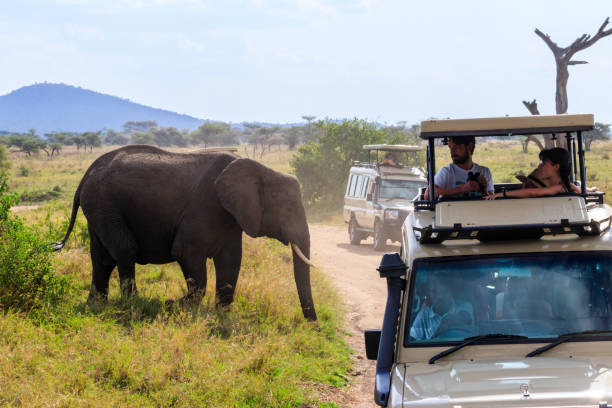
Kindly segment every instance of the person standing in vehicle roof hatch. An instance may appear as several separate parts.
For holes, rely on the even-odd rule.
[[[490,196],[494,195],[494,186],[490,170],[487,167],[476,164],[471,160],[475,149],[475,136],[456,136],[449,138],[448,142],[452,163],[444,167],[437,172],[434,179],[435,189],[435,197],[484,196]],[[429,187],[425,193],[425,199],[429,200]]]

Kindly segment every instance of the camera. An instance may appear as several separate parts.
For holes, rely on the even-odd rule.
[[[470,171],[469,173],[468,171],[467,182],[473,181],[477,181],[475,182],[479,183],[480,189],[480,193],[484,195],[486,195],[487,194],[486,189],[486,183],[480,183],[479,179],[480,175],[480,173],[478,172],[474,172],[476,173]]]

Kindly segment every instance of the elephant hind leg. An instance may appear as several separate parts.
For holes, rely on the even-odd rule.
[[[242,234],[240,237],[224,247],[217,255],[213,257],[216,271],[216,303],[221,306],[226,306],[232,303],[233,301],[241,264],[242,248]]]
[[[92,282],[89,297],[90,301],[97,297],[105,300],[108,295],[108,287],[111,274],[116,265],[115,261],[97,236],[90,230],[90,252],[93,270],[92,271]]]
[[[104,248],[117,265],[122,296],[129,297],[137,294],[135,278],[135,264],[138,251],[138,245],[132,233],[126,225],[120,220],[108,217],[104,219],[104,225],[95,225],[96,235]]]
[[[206,291],[207,279],[206,257],[204,255],[194,251],[187,251],[188,253],[179,259],[178,262],[181,267],[183,274],[185,278],[188,290],[184,300],[195,305],[199,304],[204,296]]]

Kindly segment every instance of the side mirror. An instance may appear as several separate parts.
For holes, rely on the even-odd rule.
[[[366,330],[364,333],[366,353],[367,358],[370,360],[377,360],[380,340],[381,334],[381,330]]]

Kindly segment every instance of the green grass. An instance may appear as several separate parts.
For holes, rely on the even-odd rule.
[[[88,252],[87,225],[80,212],[77,224],[65,249],[53,256],[54,271],[69,278],[74,289],[65,303],[43,316],[9,311],[0,311],[0,406],[106,407],[110,406],[147,407],[167,406],[184,407],[337,407],[334,402],[348,385],[347,372],[351,369],[350,351],[341,328],[344,316],[340,299],[319,271],[311,270],[313,294],[319,320],[309,323],[303,318],[293,278],[291,249],[274,240],[245,238],[241,272],[233,305],[223,311],[214,306],[215,274],[213,261],[208,261],[208,289],[202,305],[195,308],[174,306],[166,301],[177,299],[187,293],[184,278],[177,264],[137,266],[136,277],[139,295],[129,300],[120,298],[117,274],[112,273],[108,304],[90,304],[86,302],[91,279],[91,265]],[[86,167],[107,148],[85,153],[68,150],[59,158],[11,156],[13,172],[9,181],[10,189],[22,195],[55,190],[53,186],[60,186],[59,196],[15,213],[47,240],[58,241],[64,233],[71,207],[72,195]],[[283,152],[273,152],[262,161],[281,164]],[[26,177],[18,174],[23,165],[30,169]]]
[[[349,351],[340,330],[342,314],[339,299],[319,274],[313,271],[313,290],[320,320],[314,323],[303,320],[292,276],[290,250],[275,241],[246,239],[243,265],[233,306],[224,311],[214,307],[214,267],[210,261],[209,287],[203,304],[195,309],[166,306],[166,300],[179,298],[186,292],[184,281],[178,265],[139,266],[136,275],[140,296],[129,300],[120,298],[116,275],[112,278],[108,305],[87,305],[86,300],[90,277],[88,255],[85,250],[77,248],[58,254],[56,261],[57,273],[69,275],[75,280],[76,294],[56,315],[38,319],[8,312],[0,315],[0,406],[128,406],[287,407],[316,406],[319,399],[327,400],[328,396],[319,394],[320,385],[344,388],[347,384],[346,373],[350,366]]]

